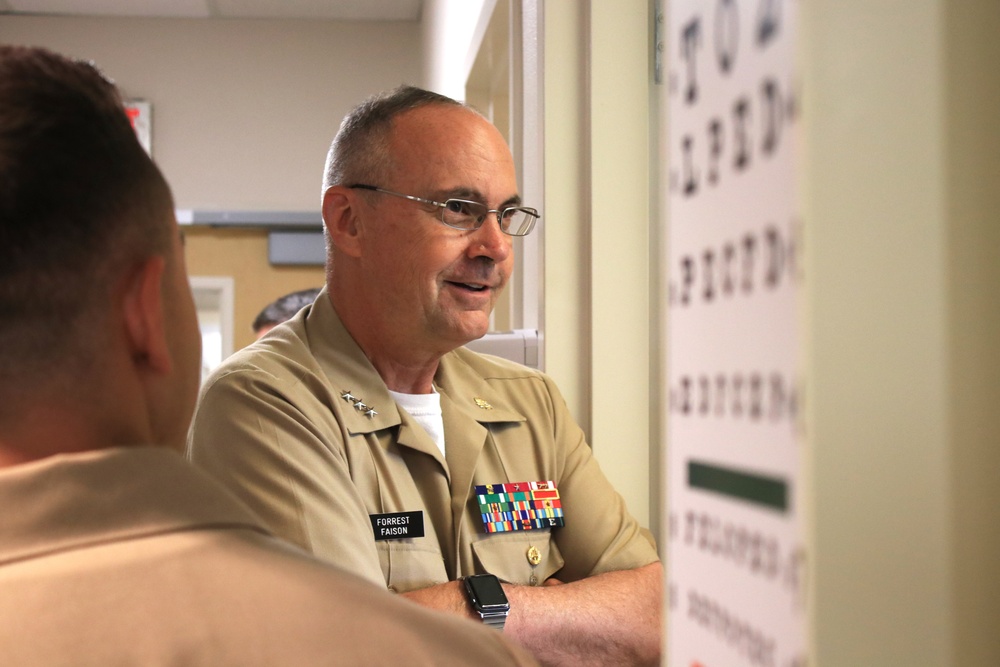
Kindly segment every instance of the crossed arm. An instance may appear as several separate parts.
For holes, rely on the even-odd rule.
[[[539,661],[546,665],[657,665],[660,661],[662,638],[662,590],[663,570],[659,561],[631,570],[609,572],[566,584],[551,579],[542,587],[503,584],[512,607],[504,633],[530,650]],[[466,600],[461,582],[453,581],[448,583],[406,593],[402,595],[423,605],[478,620]]]

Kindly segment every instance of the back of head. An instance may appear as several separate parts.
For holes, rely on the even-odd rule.
[[[9,396],[7,388],[30,389],[42,382],[71,384],[94,358],[91,353],[101,345],[99,325],[108,305],[113,278],[139,257],[168,251],[170,231],[163,218],[173,207],[165,180],[136,139],[115,86],[92,65],[33,48],[0,46],[0,391]]]
[[[269,304],[259,312],[252,323],[252,328],[259,337],[275,326],[288,320],[304,307],[314,302],[320,291],[320,288],[310,288],[283,295]]]
[[[439,105],[465,108],[477,114],[471,107],[446,96],[412,86],[404,85],[393,90],[372,96],[353,109],[344,119],[328,153],[324,175],[323,190],[335,185],[350,185],[360,183],[380,183],[387,178],[392,168],[391,156],[389,152],[389,140],[394,118],[408,111],[430,105]]]

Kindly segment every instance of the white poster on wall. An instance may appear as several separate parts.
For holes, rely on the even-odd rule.
[[[145,100],[135,99],[130,99],[125,102],[125,110],[140,143],[146,152],[151,155],[151,130],[152,126],[151,119],[151,103]]]
[[[798,118],[795,55],[797,2],[793,0],[675,0],[667,4],[669,187],[667,250],[669,293],[668,356],[668,584],[670,623],[667,654],[670,667],[803,667],[807,654],[801,436],[799,429],[800,398],[798,289],[800,244],[794,134]]]

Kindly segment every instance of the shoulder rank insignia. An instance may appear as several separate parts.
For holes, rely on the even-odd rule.
[[[369,419],[373,419],[378,413],[373,406],[371,406],[363,402],[363,400],[353,395],[353,393],[349,390],[345,390],[340,395],[341,398],[350,403],[360,412],[367,416]]]

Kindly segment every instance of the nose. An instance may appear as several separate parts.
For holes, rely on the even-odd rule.
[[[486,256],[498,263],[505,261],[510,255],[512,251],[512,237],[500,229],[499,212],[490,212],[479,228],[474,231],[470,238],[471,242],[469,252],[472,257]]]

